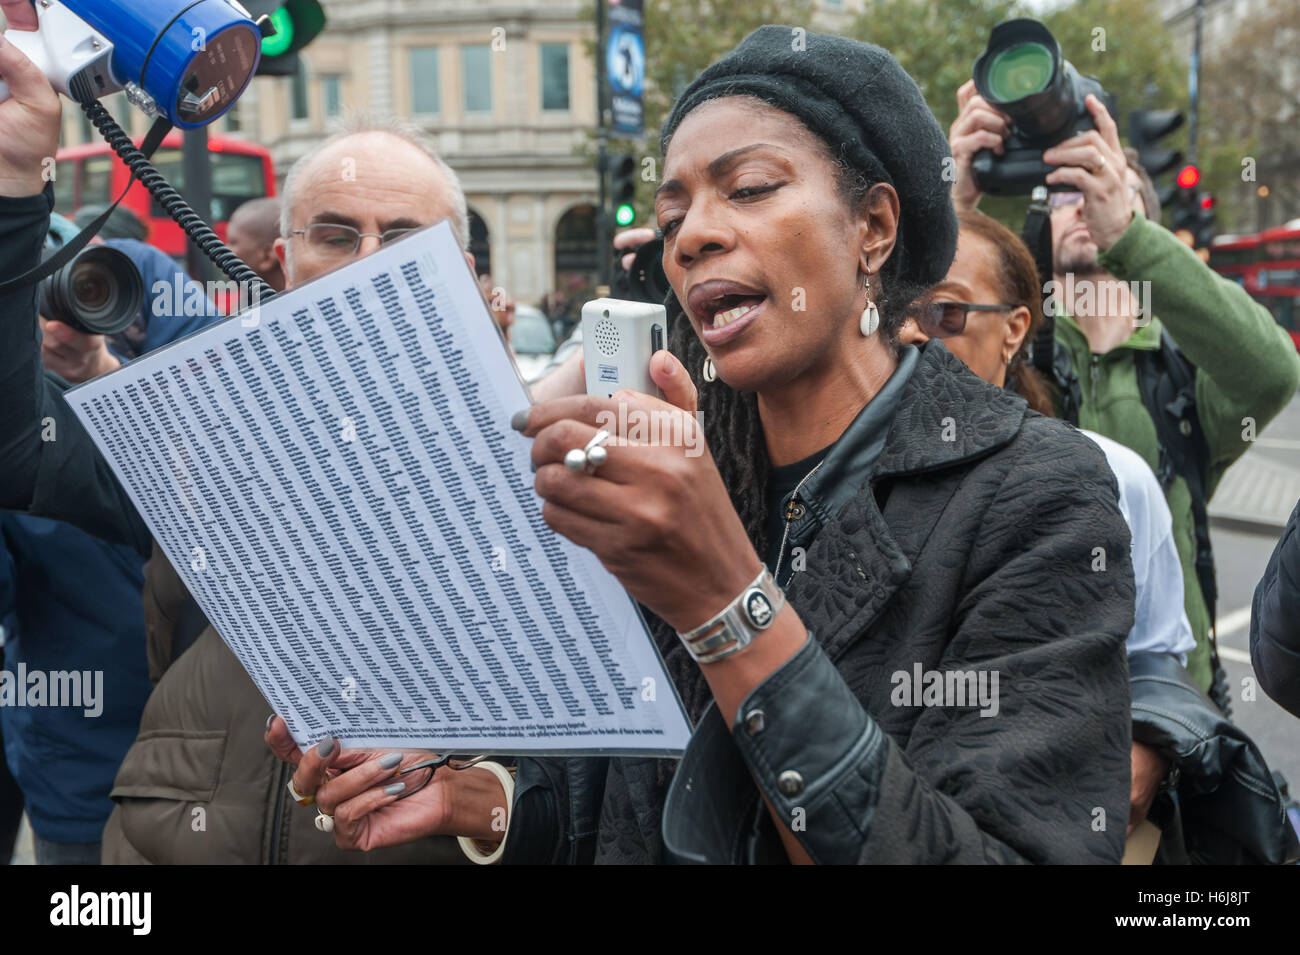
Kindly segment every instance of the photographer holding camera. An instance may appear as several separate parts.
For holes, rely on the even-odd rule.
[[[1283,328],[1239,286],[1209,270],[1189,248],[1160,225],[1157,196],[1134,151],[1122,149],[1115,122],[1099,98],[1090,92],[1083,101],[1095,129],[1070,135],[1042,151],[1041,161],[1054,168],[1044,176],[1049,190],[1053,284],[1045,289],[1056,300],[1055,343],[1066,355],[1077,383],[1078,409],[1064,408],[1071,382],[1059,380],[1058,411],[1082,427],[1103,434],[1137,451],[1160,478],[1171,511],[1185,585],[1185,608],[1198,644],[1186,664],[1197,685],[1208,691],[1214,681],[1213,617],[1215,587],[1204,508],[1224,472],[1249,446],[1248,441],[1290,401],[1300,383],[1300,359]],[[957,93],[960,111],[948,134],[956,171],[952,195],[958,211],[975,209],[983,192],[972,163],[988,162],[987,149],[1000,158],[1017,124],[968,82]],[[1148,407],[1181,407],[1181,419],[1160,420]],[[1215,699],[1223,707],[1227,697],[1221,691]]]

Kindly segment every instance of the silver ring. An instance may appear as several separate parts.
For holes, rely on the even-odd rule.
[[[612,436],[608,430],[602,429],[597,431],[583,449],[572,449],[565,455],[564,464],[573,473],[593,474],[607,459],[607,451],[604,445]]]
[[[323,813],[318,808],[318,813],[314,820],[316,828],[320,831],[327,833],[333,832],[334,828],[334,820],[333,816]]]

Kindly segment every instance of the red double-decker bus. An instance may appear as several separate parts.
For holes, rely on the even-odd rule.
[[[1287,330],[1300,350],[1300,220],[1292,220],[1283,226],[1272,228],[1251,236],[1234,237],[1224,242],[1216,241],[1210,248],[1210,266],[1223,275],[1241,283],[1251,296],[1266,306],[1280,325]]]
[[[1289,331],[1300,347],[1300,219],[1283,226],[1264,231],[1258,235],[1258,261],[1253,294],[1270,309],[1279,323]]]
[[[210,138],[212,185],[212,208],[197,211],[225,241],[226,225],[233,211],[245,201],[276,195],[276,180],[270,154],[264,146],[238,138],[213,134]],[[127,185],[130,172],[105,142],[62,148],[56,155],[55,194],[57,211],[69,217],[84,205],[113,203]],[[142,184],[135,182],[122,204],[136,214],[150,228],[149,243],[178,259],[184,258],[187,240],[182,230],[155,201]],[[182,133],[174,130],[167,135],[151,161],[172,186],[183,193],[185,187],[181,155]]]
[[[1252,280],[1258,261],[1258,236],[1249,236],[1227,236],[1216,239],[1209,249],[1209,264],[1212,269],[1244,286],[1248,286],[1248,280]]]

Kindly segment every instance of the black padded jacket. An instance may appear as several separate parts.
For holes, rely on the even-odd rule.
[[[760,811],[759,788],[815,861],[886,863],[1107,863],[1121,858],[1128,814],[1130,763],[1130,695],[1124,642],[1134,618],[1129,531],[1118,510],[1116,483],[1098,447],[1068,425],[1029,412],[1023,400],[981,381],[937,341],[924,347],[869,480],[814,540],[786,595],[813,636],[801,651],[753,691],[730,728],[692,682],[701,678],[670,629],[659,620],[650,623],[674,679],[699,723],[681,766],[650,759],[521,759],[506,862],[779,862],[784,856],[767,813]],[[930,705],[898,690],[916,671],[997,676],[996,714],[991,707]]]

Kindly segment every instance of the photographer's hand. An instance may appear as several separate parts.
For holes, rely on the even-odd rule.
[[[976,92],[974,81],[970,79],[958,89],[959,114],[950,128],[949,143],[954,162],[953,202],[958,211],[970,211],[976,209],[982,194],[974,180],[971,170],[972,159],[979,150],[989,148],[1000,156],[1004,150],[1004,140],[1010,130],[1010,121],[1006,116],[996,110]]]
[[[614,239],[613,244],[616,250],[627,252],[620,259],[623,270],[630,270],[635,257],[636,252],[642,245],[655,239],[656,233],[654,229],[644,227],[628,228],[617,234]]]
[[[61,108],[58,96],[44,75],[22,52],[0,34],[0,76],[10,89],[10,98],[0,104],[0,196],[21,197],[39,194],[45,187],[44,171],[57,152],[60,128]],[[36,15],[30,0],[0,0],[0,7],[11,30],[36,30]]]
[[[78,384],[121,367],[121,361],[110,352],[105,335],[87,334],[61,322],[42,320],[42,356],[44,367],[58,375],[71,384]]]
[[[1073,187],[1084,195],[1083,219],[1092,240],[1101,251],[1108,248],[1120,238],[1131,223],[1134,213],[1126,178],[1127,162],[1120,143],[1116,125],[1105,106],[1095,95],[1090,94],[1085,102],[1097,128],[1070,138],[1043,152],[1043,161],[1061,167],[1048,174],[1046,180],[1049,185],[1067,185]]]

